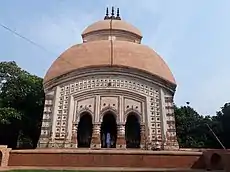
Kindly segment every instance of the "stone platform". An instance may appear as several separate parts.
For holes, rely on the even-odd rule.
[[[8,166],[30,166],[57,167],[119,167],[152,168],[204,168],[204,162],[202,159],[202,152],[175,151],[154,151],[132,150],[108,150],[70,149],[37,149],[35,150],[11,150],[9,159]]]
[[[127,150],[105,149],[94,150],[90,149],[36,149],[32,150],[9,150],[9,154],[8,164],[5,165],[4,169],[25,169],[23,168],[32,169],[36,168],[41,169],[55,168],[60,169],[84,169],[88,168],[93,169],[104,169],[110,171],[118,171],[115,169],[124,169],[120,171],[157,171],[163,169],[163,171],[187,171],[194,170],[192,171],[209,169],[216,170],[230,170],[230,155],[229,151],[223,150],[204,150],[202,151],[198,150],[194,151],[190,150],[172,151],[156,151],[134,150]]]

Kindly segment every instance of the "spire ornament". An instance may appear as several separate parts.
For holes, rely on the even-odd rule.
[[[119,8],[117,8],[117,14],[116,18],[117,20],[121,20],[119,10]]]
[[[110,18],[109,15],[109,11],[107,6],[106,12],[106,16],[105,14],[104,20],[106,20]]]
[[[117,13],[115,17],[115,12],[114,7],[112,7],[111,16],[109,16],[109,10],[107,6],[106,11],[106,13],[104,19],[105,20],[111,19],[116,20],[121,20],[119,9],[118,7],[117,9]]]
[[[114,7],[112,7],[111,18],[111,19],[115,19],[114,12]]]

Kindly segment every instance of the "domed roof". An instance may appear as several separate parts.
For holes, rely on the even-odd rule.
[[[167,65],[161,57],[154,51],[150,48],[144,45],[131,42],[114,40],[114,41],[108,40],[102,40],[98,41],[95,41],[79,44],[72,47],[67,50],[57,59],[56,59],[47,72],[44,79],[44,83],[50,80],[67,73],[73,71],[77,69],[88,67],[92,67],[111,66],[111,52],[113,52],[113,66],[117,66],[124,67],[134,68],[142,70],[157,76],[171,83],[176,84],[175,80],[170,70]],[[113,47],[111,49],[111,44]]]
[[[112,20],[112,23],[111,20],[104,20],[96,22],[89,26],[83,31],[82,35],[85,35],[94,32],[104,30],[110,30],[112,28],[113,30],[117,30],[129,32],[137,35],[141,37],[142,37],[142,35],[140,31],[137,28],[130,24],[122,20]]]

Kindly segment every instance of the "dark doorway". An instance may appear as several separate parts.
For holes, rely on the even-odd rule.
[[[92,123],[92,117],[89,113],[85,112],[87,113],[82,113],[80,119],[78,126],[77,136],[78,146],[80,148],[89,148],[91,143],[92,133],[93,124]]]
[[[125,126],[125,130],[126,146],[128,148],[140,148],[140,124],[138,118],[136,114],[131,113],[131,114],[128,115]]]
[[[101,147],[104,148],[116,148],[117,132],[117,126],[116,119],[113,113],[109,112],[107,112],[103,117],[103,121],[101,125]]]
[[[3,158],[2,151],[0,151],[0,166],[1,168],[2,158]]]
[[[212,171],[213,170],[223,170],[222,160],[220,155],[216,153],[214,153],[211,157],[210,162]]]

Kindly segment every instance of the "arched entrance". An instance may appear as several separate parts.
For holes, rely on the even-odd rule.
[[[87,112],[83,112],[81,115],[80,120],[78,126],[77,135],[78,147],[81,148],[89,148],[91,143],[92,133],[93,124],[92,123],[92,118],[91,114]]]
[[[140,131],[140,124],[138,116],[134,113],[129,113],[131,114],[128,114],[125,126],[125,131],[126,147],[129,148],[140,148],[140,138],[141,140]]]
[[[0,151],[0,166],[1,168],[2,159],[3,157],[1,149]]]
[[[108,112],[104,114],[103,119],[101,126],[101,147],[104,148],[116,148],[117,132],[117,125],[115,116],[112,112]]]
[[[220,155],[216,153],[215,153],[211,156],[210,160],[211,168],[213,170],[223,170],[222,159]]]

